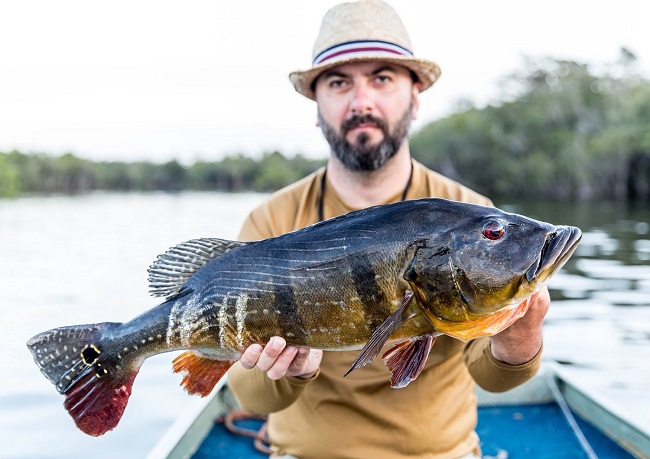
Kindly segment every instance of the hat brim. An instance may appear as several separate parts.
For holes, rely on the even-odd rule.
[[[421,86],[421,92],[432,86],[439,77],[441,72],[437,64],[431,61],[410,57],[363,56],[359,56],[346,59],[342,59],[322,64],[304,71],[295,71],[290,73],[289,78],[296,91],[309,99],[316,100],[315,94],[312,88],[314,81],[324,72],[329,69],[342,65],[354,62],[365,61],[380,61],[402,66],[415,73]]]

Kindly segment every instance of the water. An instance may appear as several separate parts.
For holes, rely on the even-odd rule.
[[[195,399],[179,388],[180,376],[171,372],[171,355],[158,355],[146,361],[137,378],[129,404],[118,429],[100,438],[91,438],[78,431],[62,406],[63,398],[37,370],[24,344],[35,333],[60,325],[109,321],[126,321],[160,302],[149,296],[146,269],[154,259],[172,245],[195,237],[214,236],[234,239],[248,212],[265,197],[257,194],[204,194],[186,193],[177,195],[159,194],[97,194],[81,197],[31,198],[0,202],[0,281],[2,317],[0,327],[2,341],[8,344],[0,355],[0,437],[4,440],[0,446],[0,458],[143,458],[177,416]]]
[[[650,360],[650,208],[647,204],[634,206],[617,203],[601,203],[562,205],[545,203],[507,206],[502,207],[559,224],[572,224],[584,230],[583,239],[574,255],[560,273],[551,280],[549,286],[553,300],[545,325],[545,356],[567,364],[565,369],[574,375],[646,431],[650,433],[650,370],[647,364]]]
[[[4,344],[0,359],[0,458],[143,458],[174,420],[195,400],[179,388],[180,376],[171,373],[171,355],[159,355],[146,361],[137,377],[132,397],[118,428],[102,437],[93,439],[78,431],[62,406],[63,399],[36,368],[24,344],[32,335],[55,326],[106,321],[126,321],[158,303],[147,294],[146,268],[164,249],[181,241],[202,236],[235,237],[248,211],[266,197],[259,194],[184,193],[180,194],[97,194],[80,197],[26,198],[0,202],[0,288],[2,292],[0,332]],[[528,205],[501,203],[504,208],[560,224],[575,224],[585,231],[583,242],[569,264],[551,282],[552,306],[545,331],[545,355],[567,363],[566,367],[650,430],[650,372],[647,368],[650,352],[650,211],[604,204],[592,205]]]

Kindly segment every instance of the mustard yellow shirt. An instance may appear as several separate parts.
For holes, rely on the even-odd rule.
[[[435,459],[458,458],[473,451],[480,453],[478,438],[474,430],[477,420],[476,383],[489,391],[505,391],[531,378],[538,370],[541,360],[540,354],[524,365],[512,366],[498,361],[491,355],[489,338],[476,339],[467,343],[442,335],[434,343],[425,367],[417,379],[403,389],[392,389],[389,383],[390,373],[379,357],[373,363],[344,377],[359,351],[325,352],[318,375],[308,380],[289,377],[274,382],[258,369],[247,370],[236,363],[229,372],[229,385],[243,408],[255,414],[269,414],[269,436],[275,454],[291,454],[301,459],[320,458],[424,458]],[[240,240],[256,240],[277,236],[318,222],[318,206],[324,167],[304,179],[277,192],[249,215],[240,233]],[[437,197],[491,206],[490,200],[414,161],[412,184],[405,199]],[[325,219],[353,211],[326,182],[323,206]],[[402,198],[400,193],[385,203],[396,202]]]

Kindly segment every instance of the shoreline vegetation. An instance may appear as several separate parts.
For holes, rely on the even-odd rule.
[[[427,166],[492,198],[531,198],[563,201],[578,200],[633,200],[650,201],[650,82],[639,74],[636,56],[622,47],[618,61],[601,66],[604,70],[597,72],[584,63],[547,58],[525,61],[523,68],[503,79],[498,102],[480,108],[467,101],[459,102],[456,113],[430,123],[411,135],[410,142],[413,157]],[[32,194],[62,193],[75,194],[97,190],[134,191],[178,191],[182,190],[245,191],[274,191],[307,175],[326,163],[324,159],[310,159],[300,155],[288,158],[278,151],[263,154],[258,160],[238,153],[213,162],[200,161],[186,167],[174,160],[165,163],[143,162],[100,162],[83,159],[70,152],[60,156],[12,151],[0,153],[0,198]]]

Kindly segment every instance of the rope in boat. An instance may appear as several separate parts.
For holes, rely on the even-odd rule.
[[[254,439],[254,446],[256,450],[264,454],[270,455],[272,451],[269,444],[267,434],[267,416],[255,416],[240,410],[233,410],[215,420],[216,423],[223,423],[227,430],[235,434],[240,435]],[[254,419],[265,421],[264,422],[259,430],[245,428],[236,425],[235,422],[241,420],[249,420]]]
[[[560,390],[554,377],[548,377],[548,384],[553,396],[559,407],[565,419],[572,430],[578,441],[589,459],[598,459],[598,457],[580,428]]]

